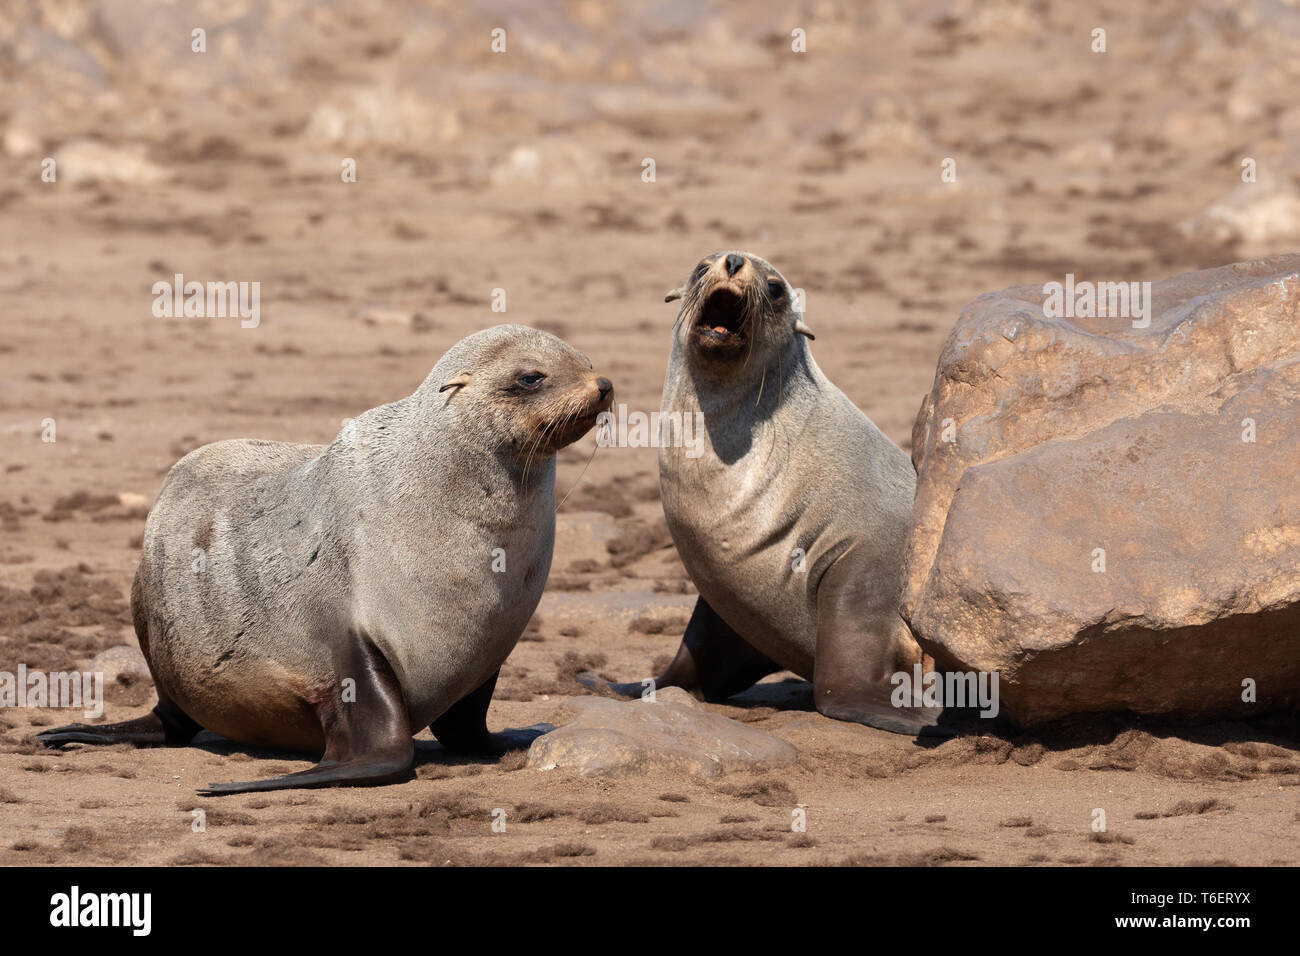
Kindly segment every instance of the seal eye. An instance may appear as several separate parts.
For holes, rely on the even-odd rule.
[[[768,281],[768,290],[772,299],[777,300],[783,297],[784,293],[784,286],[782,283],[775,281]]]
[[[517,380],[517,384],[524,388],[531,389],[537,388],[546,377],[543,373],[537,372],[528,372],[519,376]]]
[[[709,266],[708,262],[701,262],[695,270],[692,276],[692,282],[698,282],[708,270]]]

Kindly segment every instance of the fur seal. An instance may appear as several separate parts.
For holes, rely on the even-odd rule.
[[[612,386],[581,353],[551,334],[520,326],[497,326],[464,338],[447,352],[412,396],[362,413],[328,446],[249,440],[218,441],[189,453],[170,470],[149,517],[130,601],[137,635],[158,691],[159,702],[150,715],[118,724],[65,726],[37,735],[48,747],[73,742],[185,745],[202,727],[245,744],[324,754],[312,769],[273,778],[209,786],[208,794],[385,782],[408,777],[413,758],[412,733],[426,724],[449,749],[493,752],[485,718],[498,673],[540,600],[551,562],[555,523],[555,452],[584,435],[611,402]]]
[[[813,681],[816,709],[828,716],[906,734],[943,734],[936,709],[892,706],[890,676],[922,661],[922,653],[897,611],[901,560],[912,511],[916,477],[909,457],[880,431],[819,369],[808,345],[813,336],[795,306],[793,288],[769,262],[741,251],[708,255],[665,301],[680,299],[662,402],[663,413],[703,413],[704,449],[693,458],[666,442],[659,450],[661,496],[669,531],[700,595],[676,656],[656,686],[678,686],[718,701],[744,690],[766,675],[785,668]],[[639,695],[641,683],[611,685],[617,694]]]

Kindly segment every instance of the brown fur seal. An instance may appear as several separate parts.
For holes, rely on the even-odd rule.
[[[551,334],[519,326],[497,326],[466,338],[449,349],[414,395],[363,413],[328,446],[242,440],[217,442],[189,453],[168,474],[149,518],[131,600],[137,636],[159,694],[158,706],[145,717],[115,725],[62,727],[38,735],[49,747],[71,742],[186,745],[201,727],[246,744],[322,753],[317,767],[257,782],[211,785],[211,794],[382,782],[408,777],[413,757],[412,733],[425,725],[450,749],[492,751],[485,718],[499,669],[521,634],[543,591],[552,556],[555,521],[555,452],[585,434],[609,405],[612,385],[594,373],[586,357]],[[206,555],[199,570],[194,549]]]
[[[812,335],[794,308],[793,291],[783,276],[764,259],[740,251],[709,255],[665,301],[681,299],[662,402],[663,413],[703,413],[705,448],[690,458],[683,447],[660,447],[661,496],[670,533],[700,595],[676,657],[656,684],[683,687],[713,700],[735,695],[769,673],[785,668],[813,681],[816,709],[828,716],[907,734],[940,733],[937,710],[892,706],[890,676],[921,662],[921,651],[898,614],[901,556],[911,517],[916,477],[911,461],[819,369],[808,346]],[[640,683],[612,685],[619,694],[638,695]]]

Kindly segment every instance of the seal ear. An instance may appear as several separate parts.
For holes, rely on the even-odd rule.
[[[665,303],[674,301],[682,298],[683,293],[683,289],[680,288],[669,291],[665,296],[664,301]]]
[[[464,386],[470,383],[473,377],[472,373],[468,371],[464,371],[443,383],[439,389],[439,393],[444,392],[451,388]]]
[[[809,327],[808,327],[801,318],[796,321],[794,328],[796,333],[806,336],[809,340],[815,340],[815,336]]]

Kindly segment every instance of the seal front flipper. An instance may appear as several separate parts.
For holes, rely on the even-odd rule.
[[[72,724],[38,733],[35,738],[46,747],[55,748],[68,743],[103,744],[131,743],[140,746],[182,746],[189,743],[202,728],[178,707],[160,693],[158,703],[150,713],[132,720],[100,725]]]
[[[701,696],[707,701],[722,701],[749,688],[763,677],[781,670],[780,666],[757,650],[724,621],[703,598],[699,596],[676,655],[663,674],[654,681],[655,688],[678,687]],[[606,684],[614,693],[627,697],[640,697],[644,689],[643,682]],[[590,687],[594,685],[583,679],[589,675],[580,675],[579,681]]]
[[[951,738],[959,732],[946,724],[946,712],[940,708],[913,707],[899,708],[872,698],[854,699],[846,695],[839,702],[833,703],[819,701],[817,707],[819,712],[832,719],[858,723],[878,729],[906,736]]]
[[[326,740],[325,752],[318,765],[308,770],[262,780],[210,785],[203,795],[219,795],[284,789],[338,786],[358,786],[392,782],[410,777],[414,749],[406,702],[399,680],[385,657],[364,635],[351,630],[341,651],[336,683],[324,697],[313,703]],[[349,678],[355,681],[355,695],[342,693],[342,681]]]
[[[893,604],[895,582],[883,578],[879,571],[880,563],[852,550],[835,561],[818,584],[817,642],[814,666],[814,700],[817,711],[833,719],[850,721],[905,735],[950,737],[956,734],[942,708],[895,706],[892,697],[895,686],[891,680],[893,673],[911,671],[905,627]]]

